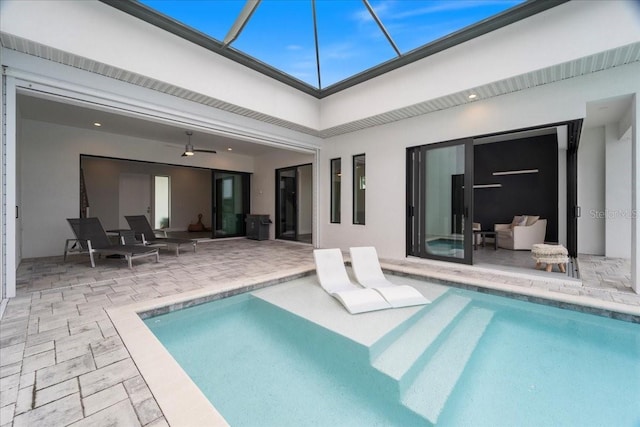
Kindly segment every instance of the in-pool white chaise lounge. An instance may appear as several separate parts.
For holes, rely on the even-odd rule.
[[[314,250],[314,256],[318,280],[323,289],[330,295],[335,298],[352,314],[384,309],[391,308],[391,306],[376,290],[362,288],[352,283],[348,276],[340,249],[318,249]]]
[[[407,285],[397,285],[387,280],[383,273],[379,263],[376,249],[373,247],[350,247],[351,262],[354,273],[359,284],[366,288],[373,289],[380,293],[393,308],[427,304],[431,302],[421,294],[418,290],[411,286]]]

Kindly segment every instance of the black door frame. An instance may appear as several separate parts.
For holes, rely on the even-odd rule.
[[[584,119],[574,119],[565,121],[489,134],[479,135],[470,138],[472,141],[476,139],[561,126],[566,126],[568,143],[566,166],[567,198],[566,216],[567,238],[567,249],[570,257],[577,257],[578,251],[578,219],[581,214],[577,196],[578,180],[578,148]],[[412,231],[413,226],[420,216],[422,207],[413,202],[416,192],[421,192],[425,185],[425,181],[415,179],[415,168],[420,166],[422,161],[421,154],[421,148],[426,146],[407,147],[406,187],[406,256],[420,256],[422,246]],[[468,220],[472,221],[473,215],[473,203],[471,202]],[[465,230],[470,230],[472,225],[467,226],[465,222]],[[445,261],[457,262],[450,258],[444,258]],[[465,256],[467,251],[466,246],[466,231],[465,234]],[[448,142],[429,144],[431,145],[443,144]],[[465,178],[465,186],[469,185]],[[471,178],[471,188],[474,182]]]
[[[211,169],[211,174],[211,238],[216,239],[216,238],[239,237],[246,235],[246,217],[250,212],[250,202],[251,198],[250,179],[251,174],[246,172],[241,172],[215,169]],[[216,177],[218,173],[225,174],[237,175],[241,176],[242,182],[242,217],[240,231],[234,235],[216,236],[217,222],[218,221],[217,190]]]
[[[285,240],[298,241],[299,231],[298,217],[299,215],[299,196],[297,192],[299,180],[299,168],[314,165],[311,163],[302,164],[275,169],[275,238]],[[281,214],[281,205],[280,176],[282,172],[292,170],[295,172],[295,182],[296,192],[294,208],[295,214],[295,221],[294,234],[292,238],[283,235],[281,224],[282,219]]]
[[[406,252],[407,256],[417,256],[424,258],[466,264],[472,264],[473,248],[473,232],[472,228],[473,208],[473,138],[468,138],[460,139],[413,147],[407,149],[407,231]],[[426,229],[426,215],[424,209],[426,199],[427,177],[425,165],[426,153],[431,150],[448,147],[462,145],[465,153],[464,194],[463,201],[464,221],[463,246],[464,256],[459,258],[434,254],[427,251],[424,233]]]
[[[568,140],[567,161],[567,249],[570,257],[577,257],[578,253],[578,218],[580,215],[580,208],[578,205],[578,184],[577,180],[578,172],[578,148],[583,122],[582,118],[567,123]]]

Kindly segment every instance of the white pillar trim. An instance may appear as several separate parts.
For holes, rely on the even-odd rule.
[[[16,286],[17,254],[16,212],[18,208],[16,204],[16,184],[17,180],[16,171],[16,138],[17,132],[16,125],[17,121],[16,116],[16,83],[14,78],[3,75],[5,85],[3,95],[4,121],[4,131],[2,135],[3,169],[1,176],[3,192],[2,219],[2,298],[11,298],[16,296]]]
[[[321,161],[320,150],[316,149],[314,156],[313,171],[313,200],[314,206],[312,214],[313,218],[313,231],[312,242],[314,248],[321,248],[320,218],[322,218],[320,211],[321,207],[320,200],[320,195],[321,185],[320,181],[321,171]]]
[[[632,149],[632,180],[631,184],[632,198],[632,219],[631,230],[632,234],[631,241],[631,286],[636,293],[640,294],[640,169],[640,133],[638,128],[640,125],[640,108],[638,104],[640,101],[640,93],[635,93],[632,102],[632,135],[631,139]]]

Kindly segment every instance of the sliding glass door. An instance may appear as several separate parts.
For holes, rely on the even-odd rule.
[[[276,222],[276,239],[297,240],[297,214],[298,210],[297,173],[297,167],[282,169],[276,170],[278,188],[276,196],[277,201]]]
[[[427,258],[471,264],[472,260],[472,244],[473,232],[472,228],[473,166],[473,140],[465,139],[422,146],[408,149],[407,154],[408,177],[407,196],[408,201],[407,216],[407,254]]]
[[[214,205],[212,210],[213,216],[212,224],[214,224],[213,233],[213,238],[244,236],[246,228],[245,219],[246,215],[249,211],[249,175],[245,173],[217,171],[213,171],[213,197]]]
[[[305,164],[276,170],[276,212],[275,225],[276,239],[290,240],[308,243],[312,243],[313,193],[313,168],[311,164]]]

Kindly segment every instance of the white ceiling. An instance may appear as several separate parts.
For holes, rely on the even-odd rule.
[[[182,152],[187,141],[186,130],[193,130],[191,142],[195,148],[213,149],[219,152],[225,151],[231,148],[234,154],[253,156],[258,156],[281,150],[270,146],[234,139],[224,136],[207,133],[179,125],[175,126],[134,117],[51,100],[42,98],[24,95],[18,95],[18,107],[23,118],[31,120],[53,123],[67,126],[111,133],[155,141],[176,147],[176,150]],[[100,128],[95,126],[96,122],[101,124]]]

